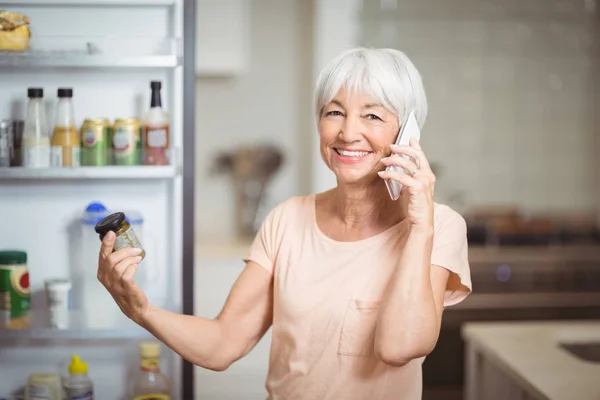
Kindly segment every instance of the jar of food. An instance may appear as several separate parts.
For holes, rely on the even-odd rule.
[[[104,236],[110,231],[116,232],[116,239],[113,251],[128,247],[137,248],[141,249],[142,251],[140,255],[143,261],[146,253],[130,223],[126,219],[124,212],[117,212],[108,216],[95,225],[95,230],[100,236],[100,240],[103,240]]]
[[[26,264],[27,260],[27,253],[21,251],[12,250],[8,251],[0,251],[0,326],[13,329],[25,329],[29,327],[30,295],[29,272]]]

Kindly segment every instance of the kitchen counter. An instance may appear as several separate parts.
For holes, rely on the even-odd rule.
[[[522,322],[468,323],[463,325],[462,335],[467,345],[467,400],[496,398],[501,399],[521,398],[547,400],[600,400],[600,364],[582,360],[560,347],[560,343],[580,343],[593,342],[600,343],[600,321],[565,321],[563,322]],[[494,383],[498,386],[496,390],[504,391],[506,398],[500,394],[487,395],[481,391],[489,390],[494,391]],[[518,389],[509,389],[512,384]]]

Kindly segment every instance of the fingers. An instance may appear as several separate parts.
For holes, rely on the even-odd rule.
[[[130,284],[134,282],[134,277],[139,268],[138,264],[132,264],[134,265],[129,265],[125,270],[121,278],[121,282],[124,286]]]
[[[113,252],[115,240],[116,240],[116,236],[114,232],[110,231],[105,235],[105,236],[102,241],[102,243],[100,251],[100,255],[105,258],[106,258]]]
[[[420,148],[408,146],[403,146],[391,145],[390,148],[393,154],[402,155],[406,155],[414,159],[418,166],[419,170],[429,172],[431,171],[428,161],[424,153]],[[417,143],[413,138],[413,143]]]
[[[407,174],[401,172],[390,170],[386,170],[384,171],[379,171],[378,174],[381,178],[395,180],[402,184],[403,186],[417,190],[423,189],[423,183],[415,178]]]
[[[138,256],[142,250],[138,248],[124,248],[110,254],[106,259],[108,262],[108,266],[114,266],[126,259],[129,258]]]
[[[404,169],[407,173],[412,175],[412,172],[418,169],[417,164],[410,159],[403,157],[395,156],[392,156],[381,159],[382,164],[386,166],[390,166],[391,165],[400,167]]]
[[[120,280],[122,281],[124,275],[129,267],[139,264],[141,261],[141,256],[135,256],[133,257],[128,257],[123,260],[114,266],[112,272],[111,270],[111,275],[113,282]]]

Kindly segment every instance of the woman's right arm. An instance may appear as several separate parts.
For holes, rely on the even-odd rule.
[[[226,370],[231,364],[245,355],[257,344],[272,323],[272,309],[273,279],[271,274],[261,266],[250,260],[234,285],[219,316],[214,319],[173,313],[150,305],[144,293],[135,283],[133,278],[140,260],[137,249],[123,249],[112,253],[114,242],[114,234],[107,234],[103,241],[99,259],[98,278],[111,294],[125,315],[144,328],[185,359],[201,367],[218,371]]]

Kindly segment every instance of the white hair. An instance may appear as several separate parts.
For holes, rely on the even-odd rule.
[[[397,115],[400,122],[405,114],[413,110],[420,129],[424,125],[428,109],[427,101],[420,73],[411,61],[403,52],[393,49],[356,48],[344,52],[328,63],[318,76],[315,94],[317,121],[320,117],[324,107],[330,103],[343,86],[348,92],[361,93],[371,96],[389,111]]]

